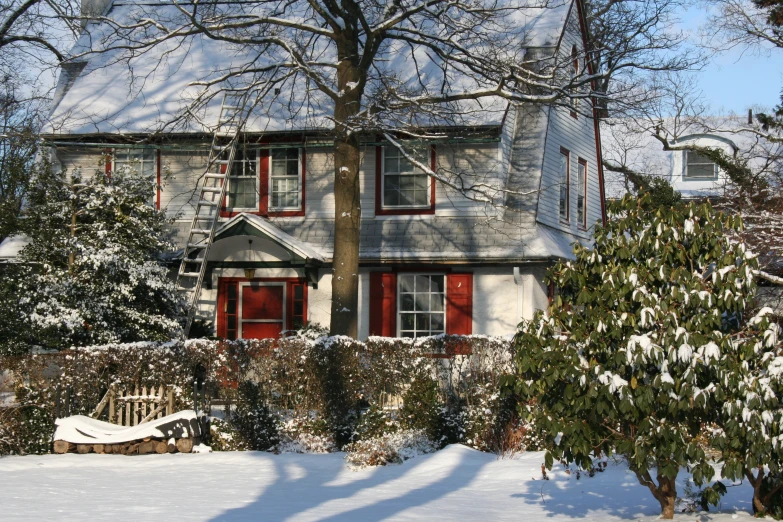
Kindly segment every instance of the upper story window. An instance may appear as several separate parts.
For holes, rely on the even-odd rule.
[[[383,172],[382,176],[383,198],[383,207],[403,209],[428,208],[431,206],[431,177],[412,164],[398,148],[391,146],[383,147]],[[421,151],[415,151],[416,156],[423,155]]]
[[[561,147],[560,153],[559,172],[559,216],[562,221],[569,221],[570,190],[570,154],[568,150]]]
[[[577,221],[580,226],[587,228],[587,209],[586,205],[587,189],[587,162],[579,157],[578,164],[577,195]]]
[[[114,161],[113,168],[114,172],[128,171],[128,172],[142,175],[146,177],[154,178],[157,173],[157,154],[155,149],[149,148],[141,149],[115,149],[114,154]]]
[[[271,164],[270,171],[270,181],[271,191],[270,208],[277,210],[300,210],[300,194],[301,172],[300,164],[301,158],[300,150],[296,147],[287,149],[272,149],[270,157]]]
[[[244,212],[273,216],[304,216],[305,192],[304,194],[306,153],[305,149],[295,146],[290,147],[260,148],[239,147],[236,151],[229,177],[229,183],[224,207],[221,211],[222,217],[231,217],[237,213]]]
[[[398,278],[399,284],[399,337],[420,337],[437,335],[445,332],[445,309],[446,297],[445,274],[399,274]]]
[[[229,175],[227,200],[226,206],[234,210],[244,210],[257,211],[259,207],[259,197],[260,193],[257,155],[258,151],[239,147],[236,151]]]
[[[107,162],[107,175],[110,170],[119,173],[126,173],[140,176],[155,183],[155,189],[150,185],[149,201],[150,205],[160,209],[160,182],[158,168],[158,157],[157,150],[153,148],[142,148],[138,149],[124,148],[119,148],[114,150],[113,155],[113,159]]]
[[[693,151],[685,151],[685,158],[684,179],[698,180],[713,179],[717,178],[718,169],[716,164],[711,160],[705,156]]]

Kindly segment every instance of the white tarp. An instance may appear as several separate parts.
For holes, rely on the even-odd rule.
[[[140,440],[148,437],[161,439],[178,438],[191,438],[200,436],[201,432],[196,412],[192,410],[185,410],[135,426],[130,427],[117,425],[97,420],[87,416],[79,415],[55,420],[57,427],[54,436],[54,440],[62,440],[75,444],[114,444]]]

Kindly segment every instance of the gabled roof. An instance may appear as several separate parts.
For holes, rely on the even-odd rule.
[[[84,68],[70,66],[56,96],[59,101],[43,131],[44,135],[83,134],[142,134],[158,131],[169,133],[209,132],[208,126],[217,120],[221,103],[218,95],[198,116],[205,125],[192,121],[178,126],[167,126],[172,116],[179,113],[203,89],[192,82],[215,80],[229,70],[236,72],[249,64],[256,68],[268,67],[282,60],[278,53],[245,45],[241,46],[211,39],[199,34],[180,41],[169,41],[126,60],[118,50],[91,54]],[[277,86],[279,93],[254,109],[245,130],[254,133],[326,129],[331,128],[332,100],[312,88],[304,78],[297,76]],[[437,56],[421,46],[393,42],[380,50],[376,67],[383,72],[393,74],[402,87],[436,94],[447,85],[470,90],[479,86],[469,69],[461,70],[457,64],[446,65]],[[523,0],[524,8],[510,16],[508,32],[519,40],[520,60],[526,48],[551,48],[557,45],[564,30],[572,0]],[[142,19],[169,20],[173,27],[188,23],[181,11],[170,2],[130,1],[115,1],[106,16],[122,24],[131,25]],[[475,101],[455,102],[456,125],[500,125],[508,104],[505,100],[496,97]],[[109,23],[89,24],[72,51],[72,56],[91,50],[99,50],[115,29]],[[323,46],[322,62],[335,61],[332,48],[323,44],[321,39],[312,44]],[[425,120],[431,116],[422,113],[415,125],[439,125],[445,122]],[[249,2],[237,2],[243,10],[252,9]],[[461,45],[483,46],[485,42],[465,42]]]
[[[232,236],[245,235],[263,237],[273,242],[290,253],[294,259],[307,263],[314,263],[319,264],[325,262],[325,258],[323,254],[311,245],[302,241],[283,231],[265,218],[256,215],[241,213],[221,225],[215,232],[215,241]]]

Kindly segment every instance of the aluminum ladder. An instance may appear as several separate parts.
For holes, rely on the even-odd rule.
[[[213,134],[206,170],[200,180],[195,212],[185,246],[176,281],[176,287],[188,305],[186,321],[183,330],[183,337],[187,338],[197,311],[198,302],[206,273],[207,260],[219,219],[221,206],[226,197],[228,176],[232,168],[241,131],[246,121],[249,110],[248,104],[249,94],[245,92],[229,92],[224,95],[217,125]]]

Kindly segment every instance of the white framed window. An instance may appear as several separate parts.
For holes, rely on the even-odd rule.
[[[154,179],[157,174],[157,151],[152,148],[143,148],[139,149],[114,149],[113,172],[125,172],[137,174]]]
[[[718,168],[714,162],[705,156],[693,151],[684,151],[684,179],[697,179],[701,180],[717,178]]]
[[[431,206],[431,180],[430,176],[414,166],[404,155],[400,150],[393,146],[383,146],[382,177],[382,195],[384,208],[427,208]],[[428,161],[426,152],[430,149],[420,149],[412,152],[417,158],[421,157],[424,162]]]
[[[446,300],[446,274],[427,274],[399,273],[398,278],[398,322],[398,337],[414,338],[441,334],[445,332],[446,320],[445,310]]]
[[[583,227],[587,228],[587,210],[586,206],[587,188],[587,162],[579,157],[578,163],[577,190],[577,222]]]
[[[558,175],[559,179],[559,216],[562,221],[569,221],[570,190],[570,153],[568,150],[561,147],[559,161],[559,171]]]
[[[250,210],[257,211],[259,207],[259,198],[258,151],[239,147],[236,151],[228,179],[228,190],[226,206],[233,210]]]
[[[301,148],[287,148],[285,149],[272,149],[270,153],[270,209],[277,210],[300,210],[301,206]]]

